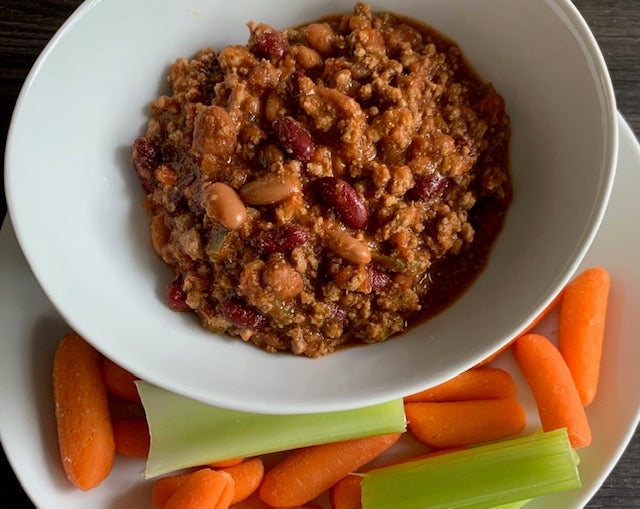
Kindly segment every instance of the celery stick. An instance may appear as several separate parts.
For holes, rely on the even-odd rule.
[[[402,399],[355,410],[316,414],[286,415],[267,415],[242,412],[214,407],[159,388],[138,380],[137,385],[145,411],[151,438],[150,450],[147,461],[145,476],[149,478],[184,468],[201,465],[216,461],[286,450],[298,447],[388,433],[403,432],[406,426]]]
[[[514,502],[522,501],[545,494],[578,488],[581,484],[574,454],[567,437],[566,428],[477,447],[453,453],[376,470],[364,475],[362,486],[363,509],[384,509],[401,507],[405,509],[454,507],[459,508],[473,508],[494,507]]]
[[[502,504],[498,506],[494,506],[492,509],[520,509],[530,501],[532,499],[526,499],[528,500],[523,500],[515,502],[511,502],[506,504]]]

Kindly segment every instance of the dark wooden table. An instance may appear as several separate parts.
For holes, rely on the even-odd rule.
[[[35,59],[48,41],[63,22],[81,2],[77,0],[1,0],[0,5],[0,134],[3,147],[15,101],[25,78]],[[612,76],[618,102],[619,109],[629,122],[636,135],[640,137],[640,0],[574,0],[575,4],[587,21],[600,45]],[[632,442],[616,467],[600,490],[588,505],[589,508],[640,507],[640,432],[636,432]],[[17,481],[5,457],[2,453],[0,459],[0,508],[18,508],[33,507]],[[4,193],[0,194],[0,218],[4,217],[6,209]]]

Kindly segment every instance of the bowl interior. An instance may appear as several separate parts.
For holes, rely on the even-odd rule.
[[[193,55],[199,48],[247,42],[246,22],[253,18],[281,28],[352,9],[352,2],[309,0],[292,5],[283,0],[255,4],[247,0],[202,3],[195,0],[115,0],[85,3],[56,36],[34,67],[17,105],[7,148],[6,182],[10,214],[19,242],[41,286],[72,327],[115,361],[150,382],[210,403],[248,411],[286,413],[339,410],[371,404],[409,393],[440,382],[466,369],[510,339],[551,300],[576,268],[599,226],[613,180],[617,139],[613,93],[603,60],[588,30],[568,1],[495,0],[489,10],[482,2],[451,0],[373,2],[374,11],[389,10],[422,20],[459,43],[475,69],[504,96],[512,122],[512,165],[514,200],[486,271],[457,303],[431,321],[398,338],[379,345],[347,349],[317,360],[265,353],[236,340],[213,336],[201,328],[195,316],[168,312],[163,300],[163,288],[171,276],[150,248],[147,217],[141,206],[142,195],[129,161],[130,142],[141,133],[148,117],[145,104],[167,90],[164,79],[169,65],[176,57]]]

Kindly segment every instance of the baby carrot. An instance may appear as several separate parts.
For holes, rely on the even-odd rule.
[[[87,491],[98,485],[109,473],[113,464],[115,453],[115,446],[106,390],[101,373],[102,356],[77,334],[72,333],[63,337],[55,353],[53,369],[53,386],[59,448],[64,470],[70,481],[81,490]]]
[[[561,301],[564,290],[561,290],[546,307],[520,334],[494,353],[473,367],[480,367],[492,361],[509,348],[510,348],[517,339],[530,331]]]
[[[213,470],[208,468],[203,468],[187,475],[185,479],[179,483],[176,490],[166,503],[165,509],[224,509],[228,508],[234,496],[234,482],[232,477],[227,473]]]
[[[493,399],[489,400],[458,401],[452,402],[429,402],[409,403],[405,404],[405,412],[408,422],[408,430],[418,441],[433,447],[444,448],[475,444],[515,435],[523,431],[526,423],[526,416],[524,411],[517,401],[513,399]]]
[[[272,507],[261,500],[257,492],[248,498],[238,503],[231,506],[232,509],[272,509]]]
[[[361,486],[362,476],[358,475],[350,474],[339,481],[330,489],[330,500],[332,509],[362,509],[361,494]],[[441,449],[391,463],[388,466],[409,462],[450,453],[465,449],[467,447],[455,447],[453,448]]]
[[[154,482],[152,490],[152,501],[155,509],[164,509],[168,501],[176,491],[178,487],[188,476],[188,474],[178,474],[160,478]]]
[[[231,475],[234,481],[235,491],[235,495],[231,503],[234,504],[244,500],[256,491],[260,485],[264,476],[264,466],[260,458],[254,458],[233,466],[227,467],[221,470]]]
[[[245,458],[233,458],[231,459],[218,461],[207,464],[210,468],[214,468],[215,469],[220,468],[224,468],[234,466],[239,464],[243,462]]]
[[[150,445],[150,437],[147,422],[143,417],[138,419],[121,419],[114,422],[113,427],[116,452],[126,456],[142,458],[147,458]]]
[[[439,385],[412,395],[405,398],[405,402],[436,401],[461,401],[483,399],[491,399],[514,398],[517,390],[515,383],[509,373],[501,369],[486,367],[471,369]]]
[[[400,437],[400,433],[394,433],[308,447],[296,450],[266,473],[259,489],[261,500],[274,507],[289,507],[304,504],[312,500],[348,474],[377,457],[396,443]]]
[[[332,509],[362,509],[361,496],[361,485],[362,477],[357,475],[350,474],[339,481],[330,489],[330,501]]]
[[[109,359],[105,358],[102,371],[107,390],[111,394],[133,402],[140,403],[141,400],[134,382],[138,379],[137,377],[115,363]]]
[[[588,406],[594,399],[597,389],[599,375],[608,296],[610,283],[610,276],[605,269],[597,267],[584,271],[573,280],[567,287],[560,305],[558,347],[571,373],[583,405]]]
[[[535,334],[527,334],[518,340],[514,346],[514,355],[535,398],[543,430],[548,431],[566,427],[571,444],[574,448],[585,447],[591,443],[591,432],[583,406],[567,365],[556,347],[545,337]]]

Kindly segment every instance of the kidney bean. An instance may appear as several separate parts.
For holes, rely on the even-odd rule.
[[[290,75],[287,82],[287,90],[294,104],[298,104],[302,97],[301,82],[306,76],[304,73],[298,70],[294,70]]]
[[[304,245],[307,241],[309,236],[308,231],[299,226],[283,225],[262,232],[256,237],[252,243],[255,249],[262,253],[283,253],[291,251],[297,247]]]
[[[313,189],[317,197],[325,204],[335,209],[343,223],[348,227],[360,229],[365,227],[368,221],[369,216],[367,207],[354,188],[347,182],[336,177],[322,177],[313,182]]]
[[[142,136],[135,139],[131,151],[131,156],[132,162],[137,174],[138,179],[144,190],[148,194],[153,191],[154,183],[154,172],[158,165],[160,160],[160,150],[153,141],[146,137]]]
[[[390,276],[386,273],[377,268],[375,265],[370,265],[366,268],[368,268],[369,280],[371,287],[372,293],[377,293],[387,288],[392,284],[392,280]]]
[[[274,121],[272,125],[275,135],[277,139],[289,154],[296,159],[302,162],[307,162],[311,159],[315,152],[315,147],[312,138],[305,128],[303,127],[291,117],[283,117]]]
[[[234,299],[228,299],[221,304],[221,311],[225,318],[230,321],[233,325],[243,328],[259,329],[265,327],[267,324],[267,318],[263,315]]]
[[[183,281],[181,277],[178,277],[167,286],[165,294],[166,301],[171,310],[178,312],[183,312],[190,309],[186,301],[187,296],[185,292],[183,291],[182,286]]]
[[[254,39],[256,52],[261,56],[271,59],[280,59],[289,46],[288,41],[283,33],[278,31],[265,31],[257,32]]]
[[[368,264],[371,260],[371,253],[369,247],[363,242],[343,231],[338,230],[334,230],[327,233],[325,240],[327,247],[339,256],[347,260],[357,264]]]
[[[331,321],[341,326],[343,326],[347,323],[348,319],[347,313],[344,309],[339,307],[336,305],[331,318]]]
[[[410,199],[417,201],[429,199],[435,196],[444,189],[446,182],[446,178],[438,173],[433,173],[433,174],[418,180],[413,188],[410,189],[407,193]]]

